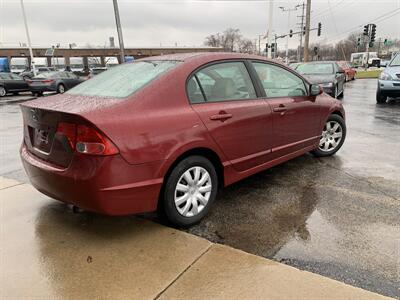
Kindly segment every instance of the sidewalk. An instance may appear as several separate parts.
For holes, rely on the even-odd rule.
[[[108,217],[86,213],[74,214],[67,207],[39,193],[29,185],[6,179],[0,177],[0,243],[1,247],[0,274],[0,299],[28,298],[49,299],[67,298],[84,299],[98,298],[103,299],[269,299],[390,299],[379,295],[327,278],[224,246],[212,243],[204,239],[135,217]]]

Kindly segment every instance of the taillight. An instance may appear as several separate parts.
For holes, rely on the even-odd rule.
[[[95,128],[89,126],[83,125],[78,125],[71,123],[60,122],[58,126],[57,133],[66,137],[72,149],[80,153],[94,155],[111,155],[119,153],[118,148],[105,136]]]
[[[32,80],[28,79],[25,81],[29,84],[33,83],[32,82]]]
[[[41,80],[42,83],[51,83],[55,80],[49,79],[45,79],[47,80]]]

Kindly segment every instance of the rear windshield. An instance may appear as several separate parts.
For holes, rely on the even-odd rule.
[[[128,96],[176,65],[179,61],[138,61],[138,62],[123,64],[112,68],[82,83],[69,91],[68,92],[69,94],[90,96],[111,97],[123,98]]]

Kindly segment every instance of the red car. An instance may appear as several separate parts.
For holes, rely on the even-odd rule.
[[[48,196],[90,211],[111,215],[123,215],[160,210],[174,225],[187,226],[195,223],[205,216],[216,197],[218,188],[229,185],[251,175],[311,151],[317,156],[333,155],[342,146],[346,135],[345,114],[342,103],[323,93],[319,85],[314,85],[286,66],[259,56],[229,53],[195,53],[145,58],[113,68],[100,74],[63,94],[34,100],[21,105],[24,123],[24,139],[20,152],[24,167],[34,187]]]
[[[339,66],[345,71],[346,78],[345,76],[346,83],[347,82],[351,80],[355,80],[356,76],[355,78],[357,72],[355,68],[352,66],[350,62],[344,61],[338,61]]]

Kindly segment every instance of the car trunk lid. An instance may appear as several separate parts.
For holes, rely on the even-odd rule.
[[[70,142],[66,136],[57,133],[57,129],[60,123],[75,124],[91,124],[86,117],[95,111],[114,103],[113,99],[89,99],[86,97],[58,95],[58,96],[45,97],[24,103],[21,106],[24,124],[24,142],[29,152],[49,163],[57,166],[66,168],[70,163],[74,154],[74,150]]]

